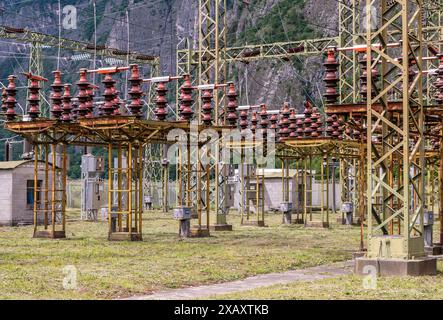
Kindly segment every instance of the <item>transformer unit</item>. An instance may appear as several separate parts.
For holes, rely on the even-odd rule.
[[[94,156],[91,154],[82,155],[82,162],[81,166],[82,174],[82,192],[81,215],[81,220],[95,221],[97,220],[98,212],[104,201],[103,194],[104,196],[104,182],[101,176],[104,172],[104,158]]]

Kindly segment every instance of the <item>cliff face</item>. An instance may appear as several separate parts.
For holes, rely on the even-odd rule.
[[[161,57],[161,73],[166,74],[175,74],[176,43],[185,37],[197,40],[197,34],[198,0],[96,0],[97,16],[98,43],[122,49],[127,49],[128,41],[128,25],[126,21],[126,10],[129,9],[129,49]],[[337,2],[325,0],[249,0],[249,7],[241,1],[228,0],[228,45],[236,45],[253,44],[331,36],[336,34],[337,24]],[[230,78],[240,85],[240,104],[268,103],[271,108],[279,108],[285,100],[291,102],[293,106],[300,109],[306,96],[318,100],[322,90],[322,57],[297,57],[287,61],[263,61],[246,64],[238,63],[230,65]],[[18,27],[23,27],[54,35],[58,35],[58,1],[17,1],[5,0],[3,6],[2,24]],[[92,0],[62,0],[62,6],[70,4],[77,8],[78,30],[62,30],[63,37],[93,42],[94,25]],[[13,57],[8,54],[1,55],[1,78],[5,78],[11,71],[17,73],[27,68],[27,53],[29,49],[22,45],[6,44],[0,41],[0,51],[20,52]],[[72,53],[62,51],[62,57],[61,68],[67,75],[81,66],[91,66],[91,61],[78,62],[69,60]],[[49,71],[55,69],[57,51],[53,49],[43,49],[44,55],[45,76],[50,76]]]

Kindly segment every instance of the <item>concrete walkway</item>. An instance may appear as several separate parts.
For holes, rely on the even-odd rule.
[[[255,288],[300,281],[313,281],[327,278],[331,278],[352,273],[354,261],[347,261],[331,265],[314,267],[305,269],[290,271],[282,273],[275,273],[267,274],[251,277],[241,280],[230,282],[178,289],[174,289],[159,291],[150,295],[130,297],[124,300],[184,300],[202,298],[213,295],[226,294],[250,290]]]

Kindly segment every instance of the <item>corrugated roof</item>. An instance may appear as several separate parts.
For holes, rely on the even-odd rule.
[[[1,161],[0,164],[0,170],[9,170],[17,168],[19,166],[29,162],[33,163],[33,160],[21,160],[17,161]]]

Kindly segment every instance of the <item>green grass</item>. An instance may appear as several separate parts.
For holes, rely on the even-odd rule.
[[[261,299],[265,300],[272,299],[282,300],[305,299],[315,299],[319,300],[338,299],[362,299],[366,300],[383,299],[399,300],[434,299],[440,300],[443,299],[443,262],[438,262],[438,276],[412,277],[385,277],[377,279],[376,289],[365,289],[363,285],[363,277],[352,275],[307,282],[296,282],[284,285],[278,285],[260,288],[248,291],[231,294],[210,297],[210,299],[233,299],[237,300],[248,299]]]
[[[148,293],[165,288],[176,288],[235,280],[258,274],[290,270],[325,264],[350,258],[352,251],[358,250],[359,236],[359,228],[334,225],[331,230],[306,229],[301,226],[281,226],[281,215],[267,215],[268,228],[240,227],[238,215],[230,215],[228,219],[234,226],[234,232],[214,232],[210,238],[190,239],[181,241],[177,238],[178,224],[167,215],[159,213],[145,213],[143,242],[107,242],[107,224],[102,222],[95,223],[76,221],[69,221],[67,227],[67,240],[31,239],[32,227],[0,228],[0,299],[108,299]],[[74,265],[78,269],[77,290],[65,290],[62,285],[64,276],[63,268],[68,265]]]

